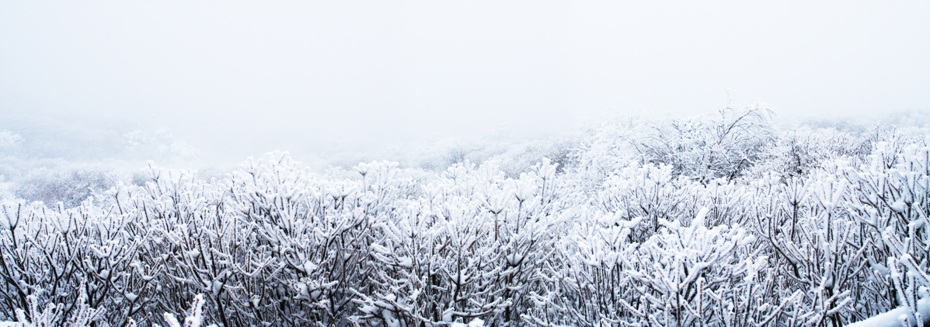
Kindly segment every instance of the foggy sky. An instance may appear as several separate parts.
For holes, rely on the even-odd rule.
[[[685,115],[715,111],[730,101],[738,105],[760,101],[775,107],[780,115],[860,115],[884,111],[930,110],[930,1],[670,2],[616,1],[348,1],[284,2],[208,1],[43,3],[0,1],[0,119],[29,117],[121,129],[165,129],[203,151],[204,157],[233,161],[275,149],[314,152],[362,152],[438,139],[510,131],[533,136],[573,129],[580,121],[617,113],[660,112]]]

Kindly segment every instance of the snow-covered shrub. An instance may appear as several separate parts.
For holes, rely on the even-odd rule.
[[[548,321],[536,319],[541,326],[553,323],[572,325],[707,325],[712,326],[766,324],[786,306],[755,305],[762,290],[753,288],[766,259],[750,247],[755,237],[742,227],[722,225],[707,227],[704,222],[709,210],[705,208],[698,213],[688,226],[682,226],[680,221],[659,220],[662,228],[642,243],[631,242],[629,237],[644,220],[640,218],[628,221],[615,216],[601,216],[576,226],[584,231],[567,242],[562,253],[569,263],[561,276],[553,276],[561,286],[562,294],[557,294],[564,300],[550,301],[562,311],[548,317]]]
[[[672,326],[713,325],[750,325],[755,322],[762,322],[765,311],[753,306],[754,298],[743,292],[742,281],[755,277],[754,261],[762,259],[746,247],[754,241],[754,237],[739,226],[720,225],[709,228],[704,224],[708,211],[705,207],[686,228],[677,220],[672,221],[662,220],[662,229],[627,255],[619,256],[629,281],[630,295],[616,301],[629,312],[622,320],[637,323]]]
[[[4,299],[0,304],[0,315],[10,320],[16,308],[28,308],[30,301],[37,301],[41,307],[49,303],[61,303],[60,314],[52,319],[65,319],[86,302],[91,308],[109,308],[103,314],[106,321],[119,322],[143,311],[147,299],[144,295],[149,284],[138,270],[132,268],[139,254],[139,246],[147,243],[146,236],[135,233],[148,233],[148,228],[135,220],[132,215],[119,211],[116,206],[102,208],[91,198],[77,208],[64,210],[60,207],[56,210],[30,205],[4,205],[0,249],[0,276],[4,281],[0,287]],[[77,301],[80,294],[87,301]]]
[[[834,175],[815,174],[804,180],[791,179],[774,193],[767,196],[782,197],[778,201],[783,205],[782,210],[757,218],[756,225],[771,250],[769,254],[777,270],[776,275],[786,278],[783,285],[776,285],[780,291],[774,294],[782,298],[794,295],[794,291],[804,291],[804,298],[796,305],[801,312],[795,319],[800,319],[796,323],[819,326],[829,323],[834,326],[845,324],[845,317],[855,312],[854,301],[857,295],[853,289],[864,276],[862,268],[867,262],[863,256],[869,244],[863,244],[857,225],[845,212],[843,204],[848,192],[848,183]]]
[[[36,295],[27,296],[28,312],[22,309],[16,309],[16,322],[9,321],[7,322],[0,321],[0,326],[7,327],[48,327],[57,326],[80,327],[91,327],[92,323],[96,323],[100,326],[108,326],[107,322],[101,319],[105,309],[101,308],[94,309],[87,305],[87,296],[82,287],[78,299],[77,297],[76,309],[70,312],[65,312],[63,304],[50,304],[44,309],[40,311]]]
[[[690,190],[697,186],[687,178],[673,176],[671,166],[665,165],[656,166],[649,164],[641,167],[635,164],[619,170],[612,174],[605,180],[603,188],[597,193],[597,204],[602,210],[618,214],[620,219],[628,221],[641,217],[645,222],[638,225],[632,236],[632,241],[641,242],[654,233],[658,231],[662,219],[666,220],[693,216],[696,203],[693,199],[687,199],[694,193]]]
[[[490,164],[476,169],[468,164],[453,165],[433,184],[428,184],[419,198],[403,201],[406,205],[380,222],[377,228],[383,238],[373,246],[373,256],[384,268],[375,278],[377,288],[372,295],[360,294],[361,314],[354,319],[370,324],[403,325],[440,325],[480,318],[494,325],[519,325],[524,313],[533,305],[529,293],[542,281],[539,272],[554,249],[551,230],[558,222],[555,212],[556,183],[555,166],[544,160],[518,179],[506,178],[497,166]]]
[[[848,211],[862,234],[862,240],[870,245],[866,251],[870,276],[871,300],[882,304],[886,310],[900,306],[909,307],[910,321],[917,321],[915,316],[920,289],[930,287],[930,280],[927,273],[930,269],[930,204],[930,151],[925,144],[913,142],[906,146],[901,141],[892,139],[893,143],[877,142],[863,169],[845,171],[845,176],[858,191],[851,200]]]
[[[871,153],[872,136],[839,131],[827,128],[813,129],[808,126],[802,126],[797,128],[783,132],[779,138],[763,150],[757,163],[748,169],[745,175],[747,179],[751,180],[763,178],[766,174],[775,174],[783,178],[797,177],[802,178],[820,169],[822,164],[826,163],[838,158],[843,158],[855,166],[859,164]],[[882,128],[875,128],[872,133],[881,132]]]
[[[624,157],[629,158],[631,154],[635,155],[634,159],[643,163],[671,165],[674,175],[682,175],[704,182],[717,178],[733,179],[739,176],[759,160],[763,151],[775,138],[775,132],[770,123],[772,110],[759,104],[742,109],[724,108],[719,111],[719,116],[709,119],[694,119],[642,122],[629,125],[629,131],[617,137],[609,137],[605,145],[591,144],[584,151],[607,151],[601,155],[609,157],[619,154],[618,160],[598,160],[591,154],[583,154],[581,159],[596,165],[624,164]],[[618,141],[623,142],[612,146],[608,145]]]

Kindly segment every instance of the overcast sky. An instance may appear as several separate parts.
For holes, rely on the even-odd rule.
[[[342,1],[283,1],[76,1],[72,2],[0,1],[0,119],[30,116],[83,124],[166,129],[200,149],[205,156],[236,160],[275,149],[310,151],[362,151],[435,138],[466,137],[503,130],[540,134],[566,131],[580,121],[617,113],[664,112],[686,115],[710,112],[727,104],[727,91],[737,105],[760,101],[775,107],[780,115],[860,115],[875,111],[930,110],[930,1]]]

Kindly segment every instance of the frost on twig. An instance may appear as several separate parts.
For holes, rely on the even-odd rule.
[[[184,324],[181,325],[174,314],[170,313],[164,313],[164,318],[168,326],[169,327],[200,327],[203,321],[203,312],[204,298],[202,293],[195,296],[194,300],[191,304],[191,311],[188,317],[184,318]],[[208,327],[216,327],[215,323],[207,326]],[[154,327],[159,325],[153,324]]]

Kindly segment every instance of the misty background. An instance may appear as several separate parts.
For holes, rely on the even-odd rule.
[[[612,116],[691,116],[761,102],[774,108],[780,119],[826,120],[853,119],[867,125],[898,111],[898,118],[930,111],[930,3],[922,1],[713,2],[501,1],[438,2],[434,1],[243,2],[212,1],[140,3],[89,1],[77,3],[4,2],[0,3],[0,146],[7,176],[22,174],[15,160],[81,161],[98,163],[153,160],[163,165],[227,167],[272,150],[285,150],[316,167],[377,159],[417,161],[434,154],[447,157],[490,143],[522,144],[557,143]]]
[[[580,325],[625,324],[839,326],[870,317],[926,317],[930,280],[930,205],[930,1],[635,2],[631,1],[312,1],[0,2],[0,295],[0,325],[178,325],[168,313],[191,313],[184,323],[199,325],[199,313],[223,325],[465,325]]]

